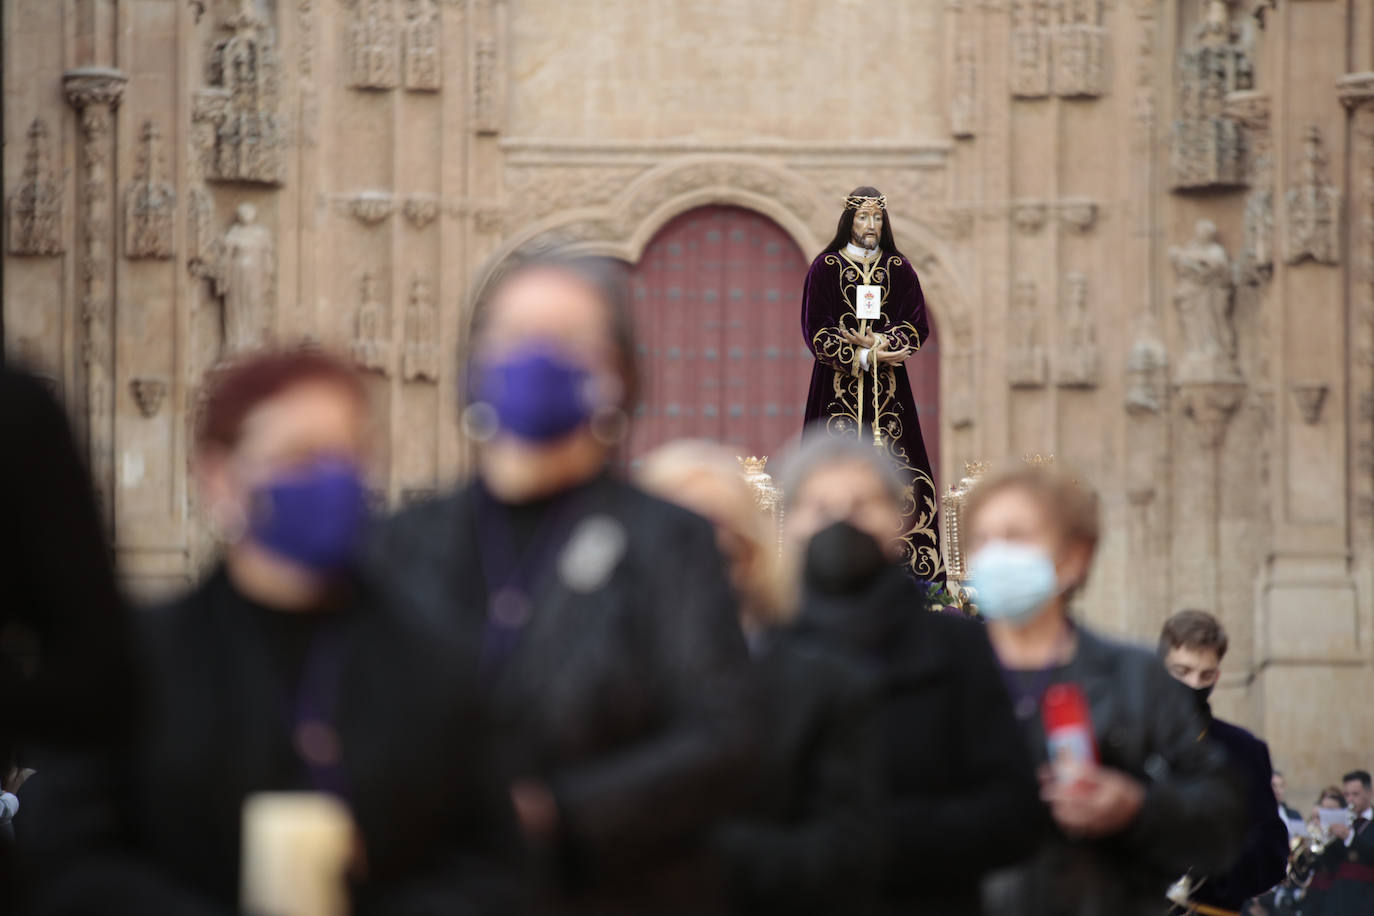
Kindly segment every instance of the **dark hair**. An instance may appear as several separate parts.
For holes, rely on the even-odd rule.
[[[856,210],[845,207],[839,218],[835,236],[823,251],[839,251],[852,241],[852,227]],[[896,254],[905,258],[896,247],[887,208],[883,207],[883,222],[880,231],[880,248],[891,254]],[[860,186],[853,190],[849,196],[880,197],[881,193],[877,189],[870,186]]]
[[[1342,783],[1353,781],[1359,781],[1367,791],[1372,788],[1371,775],[1368,771],[1362,770],[1355,770],[1345,774],[1342,779]]]
[[[1219,621],[1212,614],[1199,610],[1182,610],[1171,616],[1165,623],[1160,634],[1158,646],[1159,656],[1164,657],[1171,649],[1182,648],[1197,650],[1214,650],[1219,661],[1225,657],[1229,644],[1228,636]]]
[[[319,381],[333,384],[363,405],[366,401],[366,391],[356,371],[348,362],[316,348],[300,347],[256,352],[216,367],[208,375],[205,393],[198,412],[195,438],[198,448],[217,447],[232,449],[238,444],[245,418],[262,403],[301,383]]]
[[[1340,787],[1328,786],[1320,792],[1317,802],[1318,806],[1323,801],[1329,798],[1340,803],[1341,807],[1346,807],[1346,802]]]
[[[571,253],[558,247],[514,253],[481,290],[473,306],[470,333],[461,357],[463,365],[471,365],[474,346],[489,316],[491,303],[504,287],[519,277],[546,271],[560,273],[588,286],[605,307],[609,329],[624,389],[623,409],[630,412],[640,392],[634,319],[626,264],[616,259]]]

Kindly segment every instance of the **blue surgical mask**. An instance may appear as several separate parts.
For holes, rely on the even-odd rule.
[[[547,443],[564,437],[589,421],[597,407],[592,373],[571,359],[552,344],[537,342],[524,345],[495,360],[478,363],[473,376],[472,401],[490,406],[499,430],[532,443]]]
[[[336,573],[347,567],[353,559],[367,518],[365,491],[359,470],[352,462],[337,458],[325,458],[271,480],[254,493],[248,532],[252,540],[276,554],[316,573]]]
[[[1006,541],[992,541],[983,546],[971,557],[969,565],[970,581],[975,593],[974,600],[979,613],[986,619],[1006,621],[1013,624],[1027,621],[1060,592],[1054,563],[1048,553],[1038,547]]]

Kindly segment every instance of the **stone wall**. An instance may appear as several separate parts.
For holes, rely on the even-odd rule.
[[[809,253],[829,237],[844,192],[866,182],[888,193],[898,240],[917,264],[942,336],[942,462],[1052,452],[1101,486],[1108,532],[1083,614],[1109,630],[1148,640],[1170,610],[1197,605],[1222,615],[1234,645],[1218,708],[1266,733],[1301,793],[1374,754],[1374,720],[1342,709],[1374,686],[1374,108],[1374,15],[1365,3],[1251,0],[748,0],[4,0],[5,349],[51,377],[81,429],[126,579],[146,594],[182,584],[210,552],[186,470],[190,419],[205,370],[221,357],[264,340],[312,337],[352,354],[367,372],[381,426],[376,501],[395,506],[441,488],[463,469],[453,392],[469,293],[509,251],[548,235],[633,262],[663,224],[699,204],[734,203],[770,216]]]

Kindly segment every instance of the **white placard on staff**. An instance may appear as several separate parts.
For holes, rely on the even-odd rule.
[[[881,318],[882,288],[876,285],[857,285],[856,290],[856,317],[861,320],[875,320]]]

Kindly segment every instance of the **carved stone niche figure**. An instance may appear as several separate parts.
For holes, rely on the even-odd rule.
[[[1008,317],[1008,353],[1007,357],[1008,383],[1015,388],[1035,388],[1045,385],[1047,364],[1043,345],[1041,341],[1039,310],[1036,285],[1033,280],[1021,279],[1016,282]]]
[[[1170,248],[1170,258],[1175,274],[1174,302],[1178,311],[1179,325],[1184,346],[1178,377],[1179,382],[1238,382],[1241,377],[1235,360],[1237,342],[1233,322],[1234,300],[1234,273],[1228,254],[1218,239],[1216,225],[1205,219],[1196,223],[1195,236],[1186,246]]]
[[[223,301],[224,350],[226,355],[238,353],[262,346],[270,337],[276,270],[274,246],[270,230],[257,222],[257,211],[254,205],[245,202],[237,208],[234,223],[226,233],[221,244],[219,264],[215,274],[215,292]]]
[[[1073,271],[1065,276],[1063,297],[1060,304],[1061,348],[1057,355],[1056,380],[1060,387],[1095,387],[1099,380],[1099,355],[1095,327],[1088,307],[1087,278],[1082,272]]]
[[[126,256],[131,259],[147,258],[166,259],[173,257],[173,225],[176,197],[174,187],[165,180],[165,168],[161,146],[161,132],[152,120],[147,120],[144,125],[141,137],[142,144],[135,181],[127,192],[125,221],[126,237]]]
[[[43,120],[35,118],[28,129],[25,162],[20,183],[10,196],[8,203],[8,250],[12,255],[51,256],[61,254],[64,249],[62,234],[62,186],[54,179],[48,129]]]
[[[1286,261],[1294,265],[1309,257],[1320,264],[1337,265],[1340,257],[1340,190],[1328,179],[1320,129],[1313,124],[1306,130],[1303,158],[1299,165],[1299,181],[1285,194],[1286,228]]]
[[[406,381],[439,382],[438,314],[427,281],[418,275],[413,279],[405,317],[405,342],[403,376]]]
[[[354,0],[354,7],[349,26],[347,47],[349,86],[362,89],[393,89],[399,84],[399,57],[400,51],[399,34],[394,17],[393,0]]]
[[[439,14],[434,0],[406,0],[406,20],[404,28],[404,84],[406,89],[413,91],[440,91],[442,82]]]
[[[1069,0],[1062,13],[1064,20],[1056,30],[1052,50],[1054,71],[1052,79],[1055,95],[1067,98],[1091,98],[1099,96],[1106,90],[1106,29],[1100,25],[1101,0]]]
[[[953,72],[953,91],[950,98],[950,116],[951,130],[954,137],[964,139],[973,138],[976,128],[976,47],[972,37],[964,36],[959,39],[954,53]]]
[[[365,370],[379,372],[386,376],[390,371],[390,336],[385,305],[377,299],[375,274],[366,270],[361,277],[359,290],[360,302],[357,313],[352,346],[354,361]]]
[[[1012,95],[1017,98],[1043,98],[1051,93],[1051,36],[1048,26],[1048,0],[1012,0],[1011,7],[1012,28],[1011,33],[1011,65],[1010,80]]]
[[[1167,355],[1162,342],[1150,335],[1143,335],[1134,342],[1129,352],[1126,366],[1127,386],[1125,401],[1127,411],[1134,416],[1161,412],[1165,406],[1166,386]]]
[[[245,182],[274,185],[284,182],[286,171],[286,126],[278,111],[279,74],[280,64],[271,30],[263,20],[246,8],[226,23],[233,34],[213,44],[209,57],[209,87],[196,93],[192,115],[193,122],[210,125],[208,130],[192,130],[201,147],[201,170],[208,181]]]
[[[1176,190],[1224,189],[1244,185],[1244,137],[1239,123],[1224,110],[1227,94],[1253,88],[1253,66],[1247,51],[1239,42],[1235,31],[1230,27],[1228,6],[1224,0],[1210,0],[1206,20],[1195,30],[1193,42],[1180,51],[1178,72],[1180,117],[1174,122],[1171,140],[1171,189]]]

